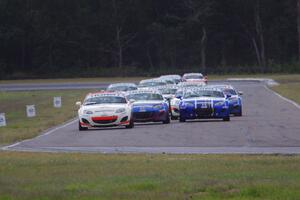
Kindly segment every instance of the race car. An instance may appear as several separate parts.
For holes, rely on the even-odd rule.
[[[138,89],[136,85],[137,84],[131,83],[113,83],[115,84],[111,84],[107,87],[107,91],[129,91],[136,90]]]
[[[212,118],[219,119],[223,119],[223,121],[230,121],[230,117],[229,102],[224,93],[221,89],[213,88],[193,88],[185,91],[179,104],[179,110],[180,114],[179,119],[180,122],[185,122],[186,120],[199,119],[207,119]]]
[[[134,122],[132,116],[132,102],[127,100],[124,94],[112,92],[101,92],[93,93],[88,94],[85,99],[83,103],[79,102],[75,104],[81,107],[78,111],[79,125],[79,131],[87,130],[88,128],[97,127],[125,126],[127,128],[134,128]]]
[[[155,78],[157,79],[149,79],[141,80],[138,86],[139,89],[151,88],[149,89],[154,88],[160,86],[164,86],[168,84],[168,83],[160,79]]]
[[[180,114],[179,111],[179,104],[182,97],[184,91],[190,88],[201,88],[206,85],[204,83],[190,82],[181,82],[178,84],[178,88],[175,94],[175,97],[170,100],[170,108],[171,118],[172,120],[176,120],[178,119]]]
[[[174,107],[172,107],[171,101],[172,103],[175,98],[176,100],[176,96],[175,96],[178,89],[178,86],[174,85],[170,86],[168,86],[158,87],[157,89],[168,102],[169,106],[169,112],[171,116],[172,121],[173,120],[177,119],[178,116],[176,115],[177,114],[173,115],[174,109]]]
[[[212,85],[209,87],[219,88],[227,95],[229,102],[230,115],[231,114],[232,114],[236,116],[242,116],[242,99],[241,95],[244,94],[240,91],[236,91],[236,90],[233,86],[229,85]]]
[[[158,91],[140,90],[141,91],[136,91],[128,92],[126,97],[132,101],[134,101],[132,109],[133,117],[134,121],[137,122],[162,122],[165,124],[169,124],[170,122],[169,111],[169,107],[168,103]]]
[[[155,88],[162,94],[162,95],[165,99],[169,100],[176,97],[175,96],[175,95],[178,89],[178,86],[174,85],[166,85],[168,86],[163,86]]]
[[[170,106],[171,118],[172,120],[176,120],[178,119],[180,114],[179,111],[179,105],[181,100],[178,98],[174,98],[170,100]]]
[[[177,85],[182,88],[195,87],[201,87],[206,85],[206,83],[204,82],[181,82]]]
[[[160,80],[166,83],[166,85],[176,85],[176,81],[174,79],[170,78],[162,77],[164,78],[161,77],[157,79]]]
[[[181,76],[179,75],[163,75],[159,77],[161,78],[159,79],[170,79],[174,81],[175,81],[176,84],[180,83],[182,80]]]
[[[184,77],[182,78],[184,82],[197,82],[207,84],[207,76],[204,77],[201,73],[186,73],[182,76]]]

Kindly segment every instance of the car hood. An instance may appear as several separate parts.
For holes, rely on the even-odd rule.
[[[165,102],[161,100],[150,100],[148,101],[138,101],[133,103],[133,106],[146,105],[150,105],[161,104]]]
[[[195,98],[183,99],[184,102],[189,101],[224,101],[227,99],[220,97],[199,97]]]
[[[113,112],[120,108],[124,108],[128,105],[126,104],[99,104],[95,105],[91,105],[83,106],[81,108],[82,110],[99,111],[108,111]]]
[[[201,82],[205,81],[205,79],[186,79],[187,82]]]

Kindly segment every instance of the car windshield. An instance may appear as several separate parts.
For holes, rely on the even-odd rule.
[[[183,96],[183,90],[178,90],[175,95],[177,99],[178,98]]]
[[[153,81],[155,82],[146,82],[139,84],[139,87],[153,87],[166,85],[168,83],[163,82],[159,82]]]
[[[131,86],[127,86],[123,85],[125,86],[115,86],[109,87],[109,90],[116,91],[130,91],[135,90],[138,88]]]
[[[175,94],[177,90],[176,88],[162,88],[158,90],[163,94]]]
[[[153,100],[163,100],[163,99],[162,95],[155,93],[137,93],[135,94],[131,94],[126,97],[129,99],[134,99],[136,101]]]
[[[225,89],[224,92],[226,95],[237,95],[236,91],[232,89]]]
[[[192,91],[188,91],[184,93],[184,98],[188,98],[203,97],[224,97],[224,96],[223,92],[212,90],[190,90]]]
[[[114,96],[99,96],[97,97],[92,97],[85,100],[84,105],[88,105],[105,104],[126,104],[127,102],[125,98],[124,97]]]
[[[172,80],[168,79],[169,80],[163,80],[168,84],[172,84],[176,83]]]
[[[185,75],[184,78],[187,79],[203,79],[203,76],[201,75]]]

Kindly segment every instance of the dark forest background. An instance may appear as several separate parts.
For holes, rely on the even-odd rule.
[[[299,57],[300,7],[296,0],[0,0],[0,79],[17,78],[74,77],[95,76],[135,76],[140,75],[149,76],[166,73],[181,73],[191,71],[207,73],[275,73],[280,72],[291,73],[300,72]]]

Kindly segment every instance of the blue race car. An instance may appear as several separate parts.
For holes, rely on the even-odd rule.
[[[228,98],[229,102],[230,115],[231,114],[232,114],[236,116],[242,116],[242,100],[241,95],[244,94],[240,91],[236,91],[236,90],[233,86],[229,85],[211,85],[212,88],[218,88],[222,90]]]
[[[134,91],[127,93],[127,99],[128,99],[132,102],[134,102],[132,106],[132,110],[133,118],[135,122],[162,122],[165,124],[169,124],[170,122],[169,109],[169,105],[168,103],[159,92],[146,90],[147,91],[138,90],[140,91]]]
[[[212,118],[219,119],[223,119],[223,121],[230,121],[230,117],[229,102],[225,94],[221,89],[213,88],[207,88],[193,88],[186,90],[181,98],[181,101],[179,105],[180,114],[179,121],[184,123],[186,120],[199,119],[208,119]]]

